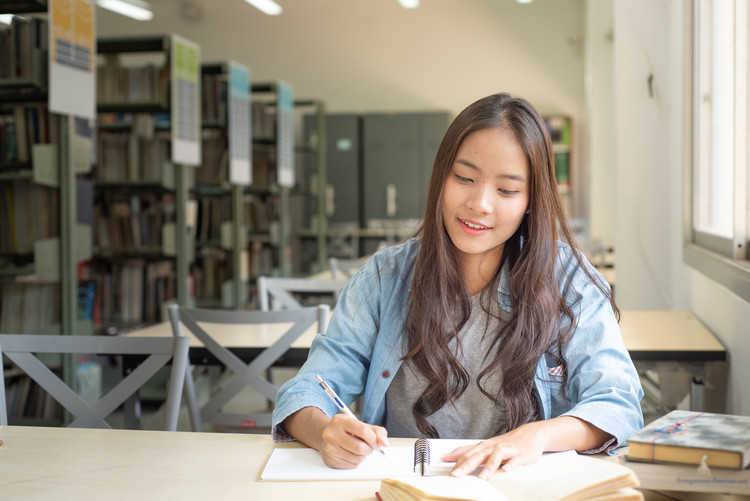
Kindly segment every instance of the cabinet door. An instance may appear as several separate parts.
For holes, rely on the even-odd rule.
[[[360,145],[361,125],[361,118],[355,114],[330,114],[326,116],[327,160],[327,177],[328,193],[327,210],[331,210],[328,221],[333,224],[360,224],[360,203],[361,149]]]
[[[376,220],[409,219],[421,217],[422,208],[420,204],[421,174],[423,170],[420,159],[421,141],[421,118],[419,114],[368,114],[364,116],[363,128],[364,168],[364,189],[362,194],[364,201],[364,224],[371,227],[371,221]]]

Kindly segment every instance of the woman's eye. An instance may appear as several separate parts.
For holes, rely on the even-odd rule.
[[[458,180],[458,181],[466,183],[467,182],[469,182],[473,181],[469,178],[464,177],[457,174],[455,174],[455,176]]]
[[[506,195],[510,196],[515,195],[519,193],[518,191],[507,190],[503,189],[498,189],[498,191],[504,195]]]

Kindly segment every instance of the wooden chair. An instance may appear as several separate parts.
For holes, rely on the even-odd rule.
[[[266,277],[260,276],[258,280],[258,294],[261,311],[301,309],[305,306],[292,295],[298,293],[328,297],[328,301],[322,301],[330,307],[334,307],[340,293],[346,284],[346,280],[322,280],[303,278],[286,278]]]
[[[4,381],[2,355],[9,359],[30,378],[41,386],[53,398],[72,414],[74,420],[67,426],[87,428],[112,428],[104,419],[131,398],[146,382],[171,361],[171,372],[166,402],[164,431],[176,431],[187,362],[189,343],[188,339],[158,338],[135,338],[100,336],[15,334],[0,334],[0,380]],[[36,354],[63,354],[137,355],[146,357],[139,365],[93,405],[87,403],[57,375],[39,359]],[[4,385],[0,385],[0,425],[7,425],[8,420]]]
[[[208,351],[231,375],[220,388],[212,389],[213,393],[206,404],[199,408],[192,373],[189,369],[185,374],[185,394],[193,431],[202,431],[202,423],[207,422],[214,425],[234,427],[270,427],[272,412],[230,413],[221,409],[242,390],[251,385],[271,402],[275,401],[277,389],[269,379],[268,369],[284,355],[296,340],[317,323],[317,332],[326,332],[330,311],[327,305],[280,311],[241,311],[194,309],[173,305],[168,310],[174,337],[184,337],[183,326],[204,345]],[[259,348],[261,352],[246,362],[234,353],[230,348]],[[274,324],[288,324],[279,326],[283,332],[272,342],[262,338]],[[221,342],[220,330],[230,334],[223,339],[232,338],[231,347]]]

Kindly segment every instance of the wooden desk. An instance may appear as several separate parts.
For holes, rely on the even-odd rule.
[[[268,435],[56,428],[0,426],[0,438],[4,443],[0,447],[0,499],[47,500],[153,500],[175,499],[203,501],[207,499],[254,501],[275,500],[374,501],[380,481],[271,482],[259,480],[260,473],[274,447],[301,447],[299,443],[274,444]],[[390,439],[393,446],[412,445],[413,439]],[[650,496],[646,493],[646,499],[663,499]]]
[[[719,341],[690,311],[622,311],[620,326],[625,345],[642,377],[646,378],[646,371],[653,370],[663,374],[685,372],[690,375],[691,409],[715,412],[725,412],[727,365],[727,350]],[[285,329],[287,324],[273,325],[236,326],[221,324],[205,324],[207,328],[219,343],[227,347],[244,360],[249,361],[278,339]],[[275,365],[286,367],[300,367],[305,360],[316,331],[315,326],[304,333]],[[194,338],[188,329],[183,329],[191,338],[190,363],[211,365],[216,362],[198,340]],[[172,336],[170,322],[162,323],[126,334],[130,336]],[[705,388],[713,388],[717,391],[707,392]]]
[[[714,412],[724,412],[726,387],[727,350],[721,343],[690,311],[622,311],[620,326],[625,345],[628,350],[635,365],[644,379],[646,370],[654,370],[666,376],[668,373],[685,372],[691,376],[690,391],[690,405],[692,410],[706,410]],[[714,387],[714,391],[708,392],[705,389]]]

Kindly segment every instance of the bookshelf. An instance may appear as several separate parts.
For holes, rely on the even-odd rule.
[[[563,201],[564,208],[569,216],[573,214],[571,186],[572,156],[572,144],[571,140],[572,126],[572,121],[569,116],[559,115],[551,115],[543,117],[549,131],[552,143],[555,162],[555,171],[559,192]]]
[[[196,173],[195,185],[192,192],[197,204],[196,239],[196,260],[193,267],[194,285],[198,307],[244,308],[247,293],[247,232],[244,217],[244,187],[251,183],[252,141],[249,100],[249,69],[232,62],[202,64],[202,162]]]
[[[200,120],[197,90],[199,83],[197,56],[189,54],[193,44],[172,34],[146,37],[100,38],[97,42],[99,61],[97,68],[97,111],[98,115],[97,156],[93,177],[94,195],[94,256],[81,273],[96,284],[98,323],[102,331],[112,334],[165,320],[164,305],[173,302],[184,305],[190,304],[190,264],[194,258],[194,205],[189,200],[189,190],[192,185],[200,154]],[[180,84],[187,88],[187,94],[182,90],[175,90]],[[188,110],[178,112],[178,104]],[[184,139],[186,132],[194,140]],[[185,79],[180,71],[189,73]]]
[[[249,300],[252,304],[257,301],[256,280],[258,276],[291,276],[290,216],[289,211],[290,191],[295,185],[293,103],[292,88],[283,81],[265,83],[254,83],[250,86],[252,105],[252,184],[245,188],[244,206],[248,246]]]
[[[0,13],[23,15],[14,17],[10,25],[0,27],[0,101],[0,333],[85,334],[92,332],[90,321],[81,318],[78,299],[77,265],[91,254],[91,228],[87,220],[85,208],[76,206],[80,176],[90,169],[90,136],[86,119],[73,118],[82,114],[65,111],[55,97],[63,86],[56,75],[63,56],[51,58],[49,46],[51,26],[55,25],[45,0],[3,2]],[[22,396],[24,405],[16,405],[10,414],[11,423],[57,425],[64,418],[58,406],[27,378],[11,367],[6,373],[7,397],[10,404]],[[69,383],[75,380],[75,359],[54,357],[45,361]],[[76,44],[85,43],[86,29],[76,30]],[[87,96],[79,96],[77,102],[86,102]]]
[[[327,203],[327,161],[326,118],[325,103],[320,100],[294,100],[296,130],[301,137],[296,138],[295,154],[296,152],[298,170],[296,187],[292,191],[291,202],[293,271],[295,275],[306,276],[326,270],[328,266],[327,234],[328,228]]]

